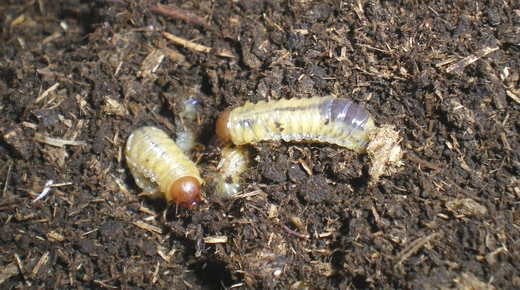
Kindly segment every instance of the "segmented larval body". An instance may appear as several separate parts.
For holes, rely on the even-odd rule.
[[[195,146],[196,135],[192,127],[196,125],[197,113],[197,108],[198,100],[193,98],[188,98],[183,101],[184,109],[183,111],[178,112],[178,116],[175,118],[176,132],[177,137],[176,139],[176,143],[183,151],[187,152],[192,150]]]
[[[267,102],[262,101],[255,104],[248,104],[222,113],[217,122],[217,133],[224,140],[230,140],[237,145],[255,143],[268,140],[303,141],[326,142],[351,149],[358,153],[365,153],[368,140],[368,132],[376,127],[374,122],[366,110],[349,100],[330,97],[315,97],[308,99],[295,99],[271,101]]]
[[[200,199],[200,187],[203,181],[196,166],[168,136],[161,130],[154,127],[143,127],[134,131],[128,138],[125,149],[125,155],[127,164],[139,187],[148,192],[152,192],[158,190],[164,194],[165,198],[190,209],[195,208]]]
[[[241,174],[249,170],[249,166],[251,161],[251,149],[247,146],[242,146],[226,145],[221,151],[220,156],[221,158],[217,166],[217,171],[211,178],[218,184],[214,195],[222,199],[227,199],[236,194],[242,189]]]

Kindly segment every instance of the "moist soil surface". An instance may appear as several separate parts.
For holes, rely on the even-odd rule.
[[[0,112],[0,289],[73,288],[221,289],[225,288],[324,289],[409,288],[520,289],[520,161],[519,157],[520,99],[520,4],[516,1],[281,1],[265,0],[209,1],[23,1],[3,0],[0,6]],[[334,145],[311,142],[296,143],[279,140],[252,144],[254,160],[241,176],[243,187],[238,196],[224,201],[214,197],[217,160],[206,155],[217,118],[222,111],[250,102],[329,95],[350,99],[368,110],[377,125],[393,125],[399,133],[404,154],[401,168],[373,183],[368,176],[369,157]],[[131,131],[145,125],[156,125],[175,139],[181,125],[196,132],[196,146],[188,153],[203,174],[206,200],[189,212],[163,200],[142,196],[124,160],[124,145]],[[197,99],[197,119],[178,120],[187,98]]]

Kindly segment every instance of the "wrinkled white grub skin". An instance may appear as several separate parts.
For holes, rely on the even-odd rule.
[[[189,98],[183,101],[183,103],[185,108],[186,109],[178,113],[178,118],[175,119],[176,131],[176,137],[177,135],[176,143],[184,152],[188,152],[192,150],[195,146],[196,142],[195,143],[196,137],[195,133],[192,129],[192,126],[195,124],[197,116],[197,105],[199,101],[193,98]]]
[[[232,146],[228,145],[221,150],[221,158],[216,171],[212,176],[213,180],[218,184],[215,192],[215,196],[223,200],[228,199],[239,192],[242,188],[242,185],[240,175],[249,170],[249,166],[251,162],[251,156],[252,154],[250,146]]]

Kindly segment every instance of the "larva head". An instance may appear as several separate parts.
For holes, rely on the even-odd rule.
[[[230,130],[230,125],[229,121],[231,110],[227,109],[227,110],[223,111],[218,118],[216,124],[216,132],[219,138],[225,143],[226,143],[231,139]]]
[[[196,178],[189,176],[183,176],[175,181],[170,188],[170,190],[168,198],[177,204],[181,207],[186,208],[191,210],[195,209],[200,201],[201,187],[200,183]]]

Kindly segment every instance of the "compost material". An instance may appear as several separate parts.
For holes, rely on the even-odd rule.
[[[286,1],[264,0],[138,1],[116,0],[94,1],[2,1],[0,12],[0,289],[136,289],[405,289],[409,288],[508,289],[520,288],[520,69],[520,4],[516,1]],[[347,99],[365,108],[379,128],[390,128],[403,152],[378,163],[378,154],[360,154],[332,144],[282,141],[258,142],[251,146],[252,162],[240,177],[240,192],[225,201],[214,196],[216,182],[211,180],[219,163],[218,150],[209,145],[220,112],[259,101],[330,96]],[[142,195],[124,160],[124,145],[131,132],[142,126],[157,126],[175,140],[177,132],[192,131],[197,141],[188,155],[196,164],[204,180],[204,197],[196,210],[183,210],[164,200]],[[195,99],[196,118],[181,119],[186,99]],[[377,181],[370,177],[377,163]],[[374,148],[386,148],[384,144],[374,143]]]

